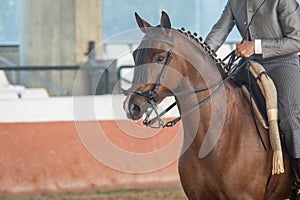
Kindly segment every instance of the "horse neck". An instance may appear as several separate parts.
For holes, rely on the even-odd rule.
[[[218,133],[218,137],[224,137],[224,129],[230,129],[231,124],[229,123],[235,122],[244,117],[242,114],[250,114],[246,116],[251,116],[249,111],[245,111],[244,113],[240,113],[237,109],[244,109],[247,104],[240,91],[234,84],[229,82],[229,83],[224,84],[220,91],[206,103],[198,109],[188,115],[183,119],[183,123],[185,134],[184,144],[183,149],[191,145],[196,147],[197,154],[207,135],[211,134]],[[190,85],[194,91],[222,81],[222,77],[218,68],[208,53],[196,45],[185,41],[179,44],[181,48],[180,55],[190,61],[189,62],[186,67],[189,72],[187,78],[189,84],[182,84],[180,90],[184,91],[189,90],[186,85]],[[196,94],[184,95],[186,96],[177,99],[181,114],[187,112],[192,106],[197,104],[212,94],[216,88],[214,88],[209,91],[203,92]],[[235,141],[237,138],[233,138]]]
[[[209,52],[205,50],[201,44],[181,33],[175,33],[175,41],[174,48],[175,46],[174,53],[175,55],[179,55],[182,58],[181,63],[185,63],[183,65],[186,71],[185,73],[186,77],[189,81],[189,84],[193,87],[194,91],[200,88],[203,88],[214,83],[221,81],[223,75],[219,72],[223,70],[218,68],[212,57]],[[186,89],[185,87],[181,89]]]
[[[197,43],[195,40],[191,39],[179,32],[175,32],[174,54],[181,59],[174,61],[178,63],[175,65],[180,65],[182,68],[184,80],[183,81],[178,88],[177,87],[178,92],[195,91],[205,88],[222,81],[223,74],[220,73],[220,69],[218,68],[211,55],[203,48],[201,44]],[[209,95],[209,91],[205,92],[197,93],[197,97],[199,100],[205,96]]]
[[[184,137],[183,150],[190,148],[198,156],[202,158],[206,157],[206,155],[212,151],[217,154],[221,152],[215,152],[213,147],[218,143],[218,149],[221,149],[227,152],[231,152],[231,143],[234,146],[238,146],[244,142],[253,140],[253,138],[257,139],[256,131],[251,121],[253,120],[248,105],[239,88],[230,82],[224,85],[224,90],[219,93],[208,102],[187,116],[183,118]],[[181,101],[180,109],[183,113],[196,103],[200,102],[204,97],[191,99],[191,96],[186,96]],[[239,134],[247,131],[248,134]],[[243,120],[243,124],[241,127],[241,118]],[[234,147],[232,153],[237,150]],[[219,141],[228,141],[224,142],[219,143]]]

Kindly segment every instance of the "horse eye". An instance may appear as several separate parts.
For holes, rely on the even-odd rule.
[[[164,56],[160,56],[160,54],[157,58],[157,62],[162,62],[164,60]]]

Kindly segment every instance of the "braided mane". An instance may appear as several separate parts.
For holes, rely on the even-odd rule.
[[[197,33],[190,34],[192,33],[189,31],[185,31],[185,28],[181,27],[183,28],[179,29],[176,30],[185,35],[190,39],[192,39],[198,43],[211,57],[217,66],[223,70],[221,71],[227,75],[229,74],[228,70],[225,67],[225,63],[223,63],[221,59],[217,57],[217,55],[214,51],[209,45],[204,42],[203,41],[202,37],[197,37]]]

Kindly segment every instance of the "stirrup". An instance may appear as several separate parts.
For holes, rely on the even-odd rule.
[[[298,187],[296,190],[296,200],[300,200],[300,189]]]
[[[300,200],[300,188],[298,188],[295,186],[294,185],[291,189],[291,191],[290,195],[289,200]]]

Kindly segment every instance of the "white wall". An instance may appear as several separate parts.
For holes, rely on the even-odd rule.
[[[102,95],[100,96],[92,96],[70,97],[54,97],[43,99],[27,99],[5,100],[0,100],[0,122],[36,122],[59,121],[79,121],[102,120],[120,120],[127,119],[123,107],[124,95]],[[169,98],[159,106],[162,109],[170,105],[173,100]],[[168,115],[168,117],[177,116],[177,109],[176,109]]]

